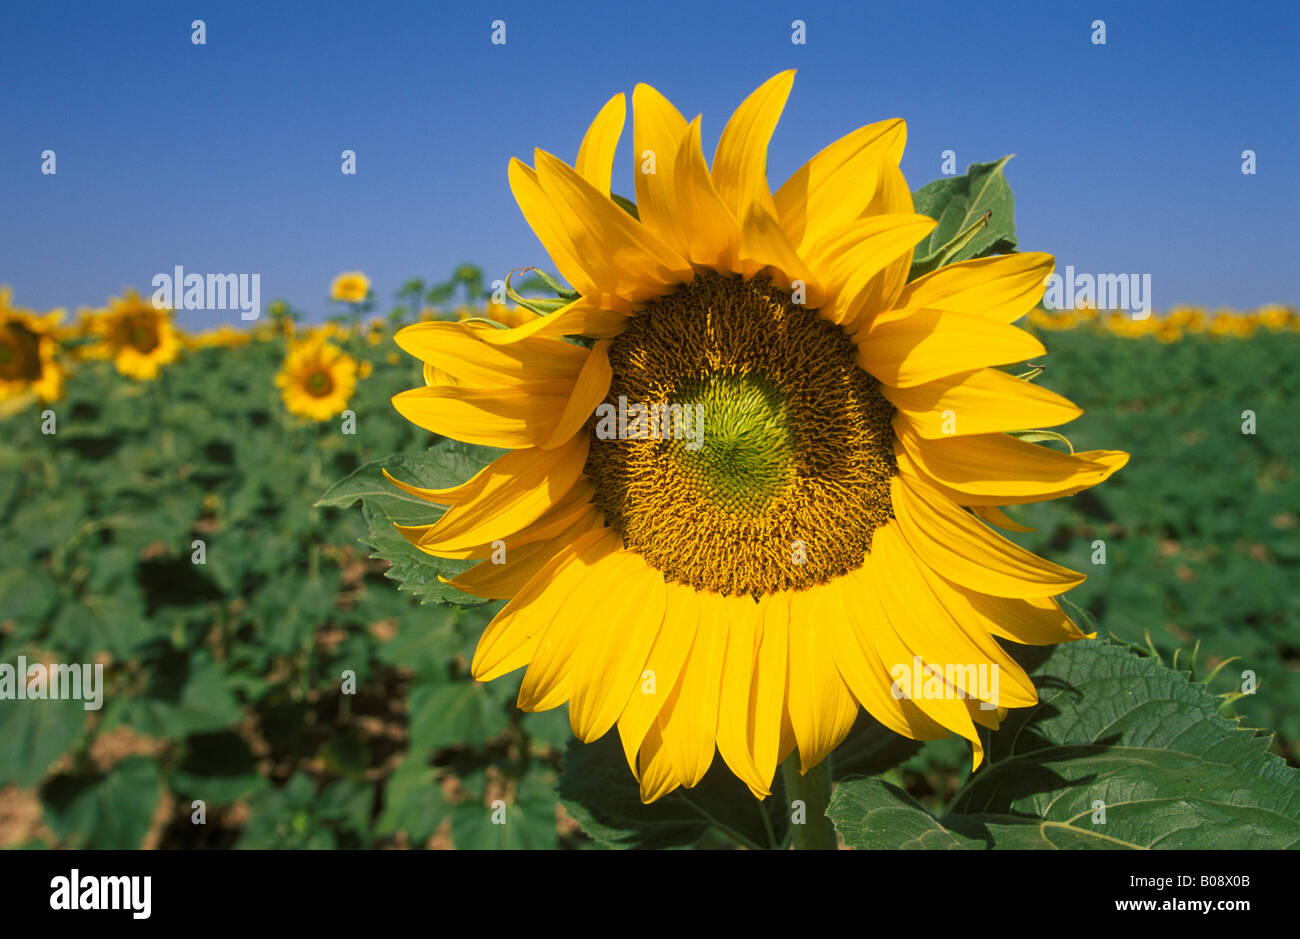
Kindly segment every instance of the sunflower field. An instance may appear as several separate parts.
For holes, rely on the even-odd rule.
[[[493,287],[468,263],[440,283],[412,280],[383,308],[361,271],[339,275],[333,313],[274,304],[259,324],[195,334],[134,292],[71,318],[22,308],[20,284],[0,295],[0,518],[0,663],[31,663],[0,704],[0,846],[27,848],[305,848],[994,847],[1293,847],[1300,843],[1300,596],[1300,450],[1290,409],[1299,392],[1300,314],[1287,307],[1245,311],[1172,310],[1143,319],[1104,310],[1023,310],[1020,365],[998,377],[1083,409],[1067,432],[1025,431],[1014,444],[1092,475],[1052,501],[983,501],[947,517],[954,532],[989,521],[1025,552],[1088,575],[1059,605],[1028,594],[1059,632],[1032,644],[986,642],[989,655],[1031,678],[1037,698],[985,695],[998,709],[953,735],[947,719],[903,710],[911,734],[879,722],[889,705],[837,714],[840,733],[797,711],[798,681],[815,697],[821,680],[798,673],[792,624],[790,676],[767,713],[760,690],[740,696],[770,720],[768,742],[727,729],[729,670],[710,698],[692,675],[727,643],[696,639],[662,717],[647,712],[632,743],[600,694],[538,677],[528,659],[566,661],[530,633],[507,650],[500,627],[565,573],[528,554],[541,537],[572,537],[579,553],[601,544],[581,527],[592,500],[631,537],[670,523],[671,505],[640,516],[606,495],[644,470],[619,456],[583,463],[561,440],[591,425],[551,386],[572,365],[576,384],[635,393],[659,354],[667,370],[691,354],[621,322],[617,306],[575,315],[578,293],[537,269]],[[1001,164],[974,164],[968,174],[908,193],[918,214],[867,236],[905,240],[895,294],[962,263],[1020,262]],[[536,537],[510,546],[525,573],[501,564],[472,506],[498,483],[485,466],[538,450],[585,471],[596,487],[520,509],[533,495],[498,497]],[[789,456],[770,388],[733,375],[688,393],[719,412],[729,454],[743,462],[760,423],[764,459]],[[752,355],[835,347],[828,328],[773,300],[802,287],[747,275],[751,293],[727,299],[737,280],[696,274],[692,287],[711,309],[778,310],[799,349],[759,335]],[[445,402],[469,399],[491,369],[532,384],[518,407],[548,420],[541,437],[522,418],[492,438]],[[742,602],[763,576],[802,589],[800,570],[666,556],[656,562]],[[638,616],[647,591],[631,566],[583,609],[593,623]],[[881,433],[917,399],[904,374],[887,405],[862,406],[846,448]],[[543,154],[537,170],[511,168],[528,220],[540,218],[533,182],[560,193],[574,171]],[[60,663],[85,663],[97,686],[78,699],[46,693]],[[916,507],[896,468],[865,464],[862,489]],[[725,494],[732,508],[774,498],[758,463]],[[718,481],[717,452],[675,451],[686,480]],[[668,752],[694,732],[684,722],[708,710],[707,761]],[[1021,608],[962,592],[970,608],[1024,616],[1026,635],[1047,628]],[[898,511],[865,529],[883,559],[891,550]],[[638,208],[620,197],[601,204],[627,227]],[[687,322],[691,310],[661,303],[659,323]],[[905,459],[938,460],[922,439]],[[736,617],[719,601],[694,617]],[[637,193],[646,219],[660,193]]]

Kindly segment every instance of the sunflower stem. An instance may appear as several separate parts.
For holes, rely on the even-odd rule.
[[[787,799],[791,806],[791,842],[795,850],[835,850],[838,846],[835,830],[826,813],[831,793],[830,755],[805,774],[800,774],[800,758],[796,750],[783,764],[783,775]]]

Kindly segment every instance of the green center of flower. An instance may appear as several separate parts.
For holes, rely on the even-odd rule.
[[[682,409],[691,408],[692,434],[672,436],[668,449],[684,475],[693,483],[696,494],[724,510],[752,514],[760,512],[792,478],[795,466],[796,438],[784,395],[761,376],[721,374],[685,381],[673,398]]]
[[[609,347],[611,382],[607,399],[589,424],[592,437],[585,472],[595,486],[594,503],[627,545],[670,580],[720,594],[757,596],[826,582],[862,565],[876,528],[893,517],[889,481],[897,473],[892,426],[894,411],[875,379],[856,364],[856,347],[839,327],[794,301],[764,276],[745,280],[701,269],[690,284],[647,305]]]
[[[329,374],[324,371],[314,371],[307,378],[304,384],[307,391],[315,397],[322,397],[329,393],[333,388],[333,382]]]
[[[42,370],[38,337],[20,323],[12,322],[6,327],[0,327],[0,380],[9,381],[33,381],[40,377]]]
[[[127,324],[127,342],[140,353],[147,354],[153,351],[159,344],[158,330],[152,320],[137,318]]]

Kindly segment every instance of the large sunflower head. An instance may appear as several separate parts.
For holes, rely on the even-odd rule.
[[[861,706],[888,728],[918,740],[959,733],[982,755],[977,725],[996,727],[1006,708],[1035,702],[1032,682],[994,638],[1044,645],[1083,635],[1054,599],[1084,577],[1019,548],[989,526],[1016,527],[998,507],[1068,495],[1108,478],[1128,457],[1112,450],[1068,454],[1022,441],[1009,432],[1061,425],[1082,413],[1071,402],[999,368],[1044,353],[1039,341],[1011,324],[1036,304],[1053,261],[1047,254],[1016,254],[955,263],[908,283],[913,248],[937,223],[917,213],[899,167],[906,127],[897,119],[862,127],[817,153],[774,193],[766,177],[766,151],[794,79],[787,71],[762,84],[725,125],[711,165],[701,152],[699,119],[688,122],[658,91],[641,84],[634,91],[635,210],[610,193],[613,158],[626,116],[621,94],[598,113],[571,166],[539,149],[533,167],[513,160],[508,176],[521,210],[578,297],[559,311],[504,331],[485,324],[421,323],[399,332],[398,344],[425,361],[426,386],[393,399],[401,414],[436,434],[510,450],[463,485],[443,490],[407,489],[448,509],[435,523],[402,531],[430,555],[482,560],[452,583],[471,594],[509,600],[480,640],[471,669],[483,681],[527,665],[518,702],[527,711],[567,704],[574,733],[589,742],[616,727],[646,802],[701,780],[716,752],[758,797],[768,795],[776,766],[796,748],[806,773],[846,736]]]
[[[175,361],[181,349],[181,338],[172,322],[170,310],[157,308],[133,291],[127,291],[122,298],[113,298],[108,309],[90,321],[102,344],[103,354],[112,359],[118,372],[130,378],[148,380],[156,378],[163,366]]]
[[[15,308],[11,305],[11,288],[0,285],[0,401],[14,398],[29,392],[42,402],[53,401],[61,395],[65,372],[58,358],[57,327],[64,313],[59,309],[41,316],[30,310]]]
[[[315,421],[324,421],[344,411],[355,389],[358,378],[358,362],[323,335],[317,334],[292,344],[275,382],[280,389],[285,406],[293,414]]]

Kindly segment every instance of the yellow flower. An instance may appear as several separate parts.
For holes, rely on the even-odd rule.
[[[1278,305],[1272,305],[1261,308],[1256,315],[1259,324],[1274,332],[1285,330],[1291,317],[1291,313],[1285,307]]]
[[[612,162],[625,119],[624,95],[611,99],[588,130],[574,168],[538,149],[535,169],[515,159],[508,178],[525,217],[580,300],[509,331],[458,323],[420,323],[399,332],[397,344],[425,362],[426,386],[394,397],[399,413],[436,434],[510,450],[464,484],[445,489],[401,488],[447,510],[435,523],[401,529],[427,554],[481,561],[451,583],[474,595],[509,600],[479,641],[471,672],[485,682],[527,665],[518,702],[526,712],[568,705],[571,727],[586,742],[615,728],[646,802],[701,780],[717,752],[758,798],[769,794],[776,766],[797,748],[806,773],[844,739],[862,706],[892,731],[920,740],[960,734],[983,759],[977,725],[996,728],[1007,709],[1037,701],[1031,680],[994,638],[1044,645],[1084,635],[1053,599],[1085,578],[1012,544],[989,526],[1017,527],[997,506],[1049,500],[1101,483],[1128,460],[1123,452],[1095,450],[1072,455],[1018,440],[1006,432],[1062,425],[1082,413],[1072,402],[997,368],[1044,355],[1041,342],[1011,324],[1039,301],[1052,256],[1022,253],[956,263],[907,284],[913,248],[937,223],[917,213],[899,165],[906,132],[901,119],[867,125],[825,148],[773,194],[765,172],[767,146],[793,82],[790,71],[768,80],[741,105],[723,130],[711,168],[701,152],[700,129],[648,85],[634,90],[633,153],[655,155],[656,172],[634,175],[639,221],[610,198]]]
[[[11,288],[0,285],[0,401],[12,399],[29,392],[42,402],[52,401],[60,397],[66,372],[58,360],[57,325],[62,320],[63,310],[57,310],[39,316],[30,310],[15,308],[11,305]]]
[[[362,303],[368,295],[370,287],[370,280],[360,271],[340,273],[333,281],[331,287],[331,295],[333,299],[351,303]]]
[[[108,310],[92,318],[91,325],[102,344],[98,354],[112,359],[118,372],[130,378],[148,380],[156,378],[162,366],[173,362],[178,356],[181,346],[180,338],[171,320],[170,311],[156,308],[133,291],[127,291],[124,297],[112,299]]]
[[[366,342],[370,345],[377,345],[384,341],[387,330],[387,322],[381,317],[376,317],[371,319],[366,328],[365,334]]]
[[[236,328],[227,323],[222,323],[218,327],[187,338],[187,345],[193,348],[228,348],[241,346],[250,342],[254,334],[248,330]]]
[[[351,337],[352,333],[351,329],[344,325],[332,322],[326,322],[309,328],[305,331],[307,336],[323,341],[345,341]]]
[[[358,376],[357,361],[321,336],[313,336],[292,344],[275,382],[280,389],[285,406],[293,414],[316,421],[324,421],[342,412],[354,391]]]

